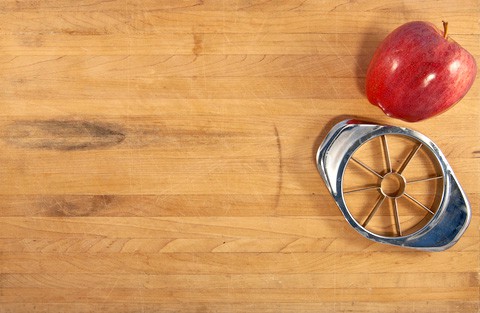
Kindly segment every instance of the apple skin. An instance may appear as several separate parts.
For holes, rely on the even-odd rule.
[[[366,81],[366,94],[369,101],[380,108],[389,116],[411,122],[420,121],[442,113],[459,101],[468,91],[474,82],[477,71],[477,67],[474,57],[457,43],[448,37],[444,38],[444,33],[429,22],[416,21],[404,24],[388,35],[376,50],[367,70]]]

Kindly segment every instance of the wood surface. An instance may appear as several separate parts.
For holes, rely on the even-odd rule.
[[[441,27],[441,20],[449,20],[449,35],[478,58],[480,54],[480,5],[478,0],[452,1],[342,1],[186,0],[182,1],[86,0],[1,0],[0,13],[0,312],[473,312],[479,312],[479,294],[480,114],[478,81],[462,101],[443,115],[413,125],[389,118],[366,100],[364,89],[366,67],[377,45],[394,28],[410,20],[427,20]],[[473,219],[466,233],[452,249],[438,253],[420,252],[374,243],[360,236],[343,218],[317,172],[314,160],[316,149],[333,124],[348,117],[411,127],[433,139],[445,153],[472,205]]]

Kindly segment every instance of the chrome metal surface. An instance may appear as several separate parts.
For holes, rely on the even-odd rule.
[[[353,120],[346,120],[335,125],[326,137],[317,152],[317,167],[327,187],[348,223],[366,238],[382,243],[429,251],[442,251],[454,245],[465,231],[471,219],[471,209],[467,198],[444,155],[440,150],[429,138],[418,132],[407,128],[369,123]],[[408,180],[402,175],[412,160],[421,149],[426,149],[433,155],[441,173],[434,176],[412,180]],[[399,204],[397,200],[403,198],[408,199],[411,203],[428,216],[428,222],[417,230],[407,234],[402,227],[399,216]],[[379,172],[353,156],[362,145],[376,137],[380,137],[386,168],[384,172]],[[404,190],[407,184],[416,184],[429,181],[441,183],[443,187],[438,190],[439,203],[436,209],[427,206]],[[363,221],[353,215],[345,200],[345,195],[374,190],[378,190],[378,198]],[[398,168],[394,169],[391,158],[387,136],[391,135],[404,136],[417,143]],[[344,190],[344,176],[346,168],[351,160],[363,169],[366,175],[372,175],[379,183],[365,186],[351,190]],[[379,234],[366,228],[383,203],[388,201],[392,203],[393,220],[392,235]],[[383,182],[388,179],[388,184]]]

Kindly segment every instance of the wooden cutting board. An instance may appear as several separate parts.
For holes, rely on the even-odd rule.
[[[410,20],[428,20],[440,27],[442,19],[450,21],[449,35],[478,58],[480,54],[479,1],[329,1],[191,0],[179,1],[5,0],[0,3],[0,312],[433,312],[479,312],[479,234],[480,114],[478,82],[458,105],[439,117],[412,125],[389,118],[366,100],[364,93],[365,69],[378,43],[393,29]],[[418,252],[374,243],[360,236],[345,222],[317,172],[314,160],[316,149],[333,124],[348,117],[411,127],[433,139],[445,153],[473,206],[473,219],[466,233],[452,249],[439,253]]]

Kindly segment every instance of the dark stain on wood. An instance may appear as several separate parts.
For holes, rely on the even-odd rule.
[[[45,40],[45,36],[42,32],[34,33],[36,32],[29,33],[31,32],[27,32],[19,35],[21,44],[26,47],[33,48],[38,48],[43,46]]]
[[[97,149],[111,147],[120,144],[126,137],[123,130],[117,125],[78,120],[21,120],[8,125],[1,138],[10,145],[22,148],[67,151]]]
[[[275,124],[274,126],[274,130],[276,139],[278,154],[278,173],[277,192],[274,206],[275,210],[278,208],[283,187],[283,157],[282,146],[277,126]]]
[[[94,28],[89,28],[91,29],[62,29],[62,32],[66,34],[76,36],[74,35],[83,36],[93,36],[104,35],[109,34],[105,31],[102,32]]]
[[[48,198],[45,204],[49,212],[48,216],[72,217],[93,216],[101,215],[101,212],[106,209],[114,200],[116,196],[108,195],[93,195],[93,196],[77,195],[79,196],[72,195],[68,196],[57,196]]]
[[[192,53],[195,55],[199,55],[203,50],[203,36],[204,35],[195,33],[193,36],[193,44]]]

